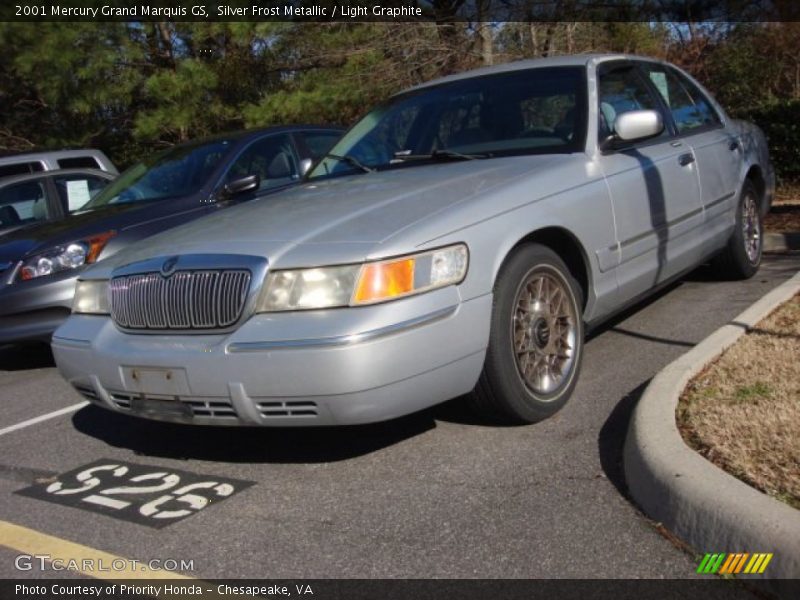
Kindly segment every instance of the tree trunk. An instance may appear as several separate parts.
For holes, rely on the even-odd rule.
[[[532,56],[536,57],[539,55],[538,40],[538,35],[537,24],[532,21],[529,25],[531,52]]]
[[[480,27],[481,47],[481,54],[482,64],[488,66],[493,65],[493,34],[490,22],[482,22]]]
[[[575,50],[574,49],[574,33],[577,27],[577,23],[573,22],[566,24],[566,30],[567,52],[569,54],[573,54]]]

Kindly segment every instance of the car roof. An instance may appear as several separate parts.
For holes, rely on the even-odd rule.
[[[62,149],[60,150],[43,150],[31,152],[9,153],[0,156],[0,165],[11,164],[46,158],[59,159],[75,157],[96,156],[104,154],[98,149]]]
[[[69,169],[64,169],[41,171],[18,175],[9,176],[0,178],[0,187],[5,187],[12,184],[21,183],[42,178],[63,175],[83,174],[84,175],[94,175],[109,180],[116,178],[117,174],[97,169],[81,168],[73,168]]]
[[[183,143],[174,145],[175,148],[185,145],[200,145],[218,140],[243,141],[255,137],[269,133],[289,133],[307,130],[315,130],[341,132],[345,131],[345,127],[326,125],[312,125],[283,125],[249,129],[222,133],[200,138],[194,138]]]
[[[526,59],[492,66],[482,67],[432,80],[404,90],[400,93],[421,89],[464,79],[483,76],[536,68],[580,66],[586,66],[592,62],[598,63],[613,60],[638,60],[654,62],[663,62],[656,58],[629,54],[615,53],[589,53],[585,54],[568,55],[531,59]]]

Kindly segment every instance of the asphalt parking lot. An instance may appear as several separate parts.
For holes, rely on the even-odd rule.
[[[627,499],[620,458],[630,412],[653,374],[800,269],[800,256],[768,256],[758,276],[744,283],[718,282],[705,267],[594,333],[587,345],[583,371],[574,398],[558,416],[531,427],[496,427],[476,422],[458,399],[416,415],[377,425],[331,429],[218,429],[168,425],[124,417],[87,405],[32,424],[26,421],[77,405],[82,399],[59,377],[46,348],[4,346],[0,355],[0,520],[116,556],[145,561],[154,559],[193,561],[184,574],[200,578],[471,578],[568,577],[693,578],[697,562],[657,530]],[[127,467],[126,476],[140,475],[153,486],[172,474],[213,500],[202,508],[173,499],[152,510],[185,508],[190,513],[161,527],[129,515],[162,492],[105,494],[105,505],[85,501],[86,495],[75,495],[70,506],[47,500],[45,488],[60,480],[66,488],[87,483],[75,474],[93,465]],[[48,576],[35,569],[22,573],[13,566],[18,551],[0,547],[0,578]],[[35,483],[39,497],[17,493]],[[95,472],[105,483],[114,471]]]

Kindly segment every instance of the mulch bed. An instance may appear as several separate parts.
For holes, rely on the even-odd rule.
[[[800,232],[800,203],[795,204],[773,204],[771,210],[766,216],[764,220],[764,229],[768,232],[778,232],[782,233],[789,232]]]

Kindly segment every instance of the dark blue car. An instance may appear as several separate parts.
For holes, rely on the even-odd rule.
[[[51,334],[70,314],[76,279],[86,266],[110,255],[131,243],[229,206],[279,191],[297,183],[312,161],[324,155],[342,134],[342,129],[320,126],[284,126],[222,135],[173,147],[130,168],[84,205],[63,220],[30,225],[0,237],[0,343],[27,341],[49,341]]]

